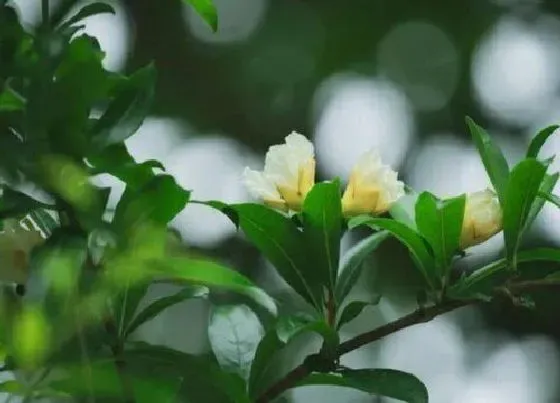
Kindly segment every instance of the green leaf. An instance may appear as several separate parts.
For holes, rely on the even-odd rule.
[[[140,342],[131,344],[125,351],[123,357],[130,368],[135,369],[151,370],[153,374],[165,377],[180,377],[184,383],[184,394],[188,402],[213,402],[236,403],[250,403],[243,380],[236,375],[221,370],[217,363],[211,359],[200,356],[194,356],[162,346],[156,346]]]
[[[277,330],[274,328],[269,330],[260,342],[257,348],[253,362],[252,361],[248,385],[249,396],[254,400],[263,389],[264,391],[263,379],[276,353],[282,349],[285,344],[280,341],[277,334]]]
[[[283,278],[296,292],[317,309],[322,309],[322,289],[319,284],[312,284],[309,279],[305,277],[306,269],[309,264],[308,253],[305,246],[305,240],[303,234],[296,226],[292,220],[278,212],[260,204],[244,203],[246,204],[236,204],[218,208],[235,220],[249,239],[272,264]],[[310,277],[314,278],[311,272]]]
[[[545,128],[538,133],[532,140],[527,151],[526,158],[532,158],[536,159],[542,147],[548,139],[560,126],[556,125],[552,125]]]
[[[212,1],[213,0],[182,0],[186,3],[191,5],[195,10],[204,20],[212,29],[214,32],[217,31],[218,25],[218,17],[216,8]]]
[[[338,268],[340,252],[340,242],[342,234],[342,227],[343,221],[339,180],[315,184],[306,197],[303,206],[303,221],[304,235],[311,255],[313,264],[308,265],[306,272],[307,278],[316,273],[319,282],[330,290],[334,289]]]
[[[14,380],[8,380],[0,383],[0,392],[4,393],[8,393],[12,395],[20,396],[24,396],[26,395],[28,391],[28,387],[18,381]]]
[[[546,200],[547,199],[540,196],[543,194],[550,194],[556,185],[558,181],[560,174],[556,173],[552,175],[545,175],[538,192],[537,197],[533,202],[530,211],[528,215],[526,224],[526,228],[530,228],[530,227],[542,209]]]
[[[499,197],[500,202],[503,203],[505,193],[509,174],[509,166],[502,152],[483,128],[479,126],[468,116],[466,121],[487,173]]]
[[[38,88],[29,92],[26,110],[25,130],[30,139],[37,141],[49,141],[50,151],[68,155],[81,160],[86,153],[91,150],[91,140],[88,135],[89,118],[92,110],[96,105],[105,101],[111,84],[108,74],[102,64],[104,53],[99,49],[99,44],[93,37],[82,35],[72,39],[69,45],[64,48],[62,60],[55,72],[54,78],[42,85],[36,84]],[[52,102],[53,99],[64,100],[64,102]]]
[[[365,259],[385,240],[390,236],[390,232],[386,231],[380,231],[369,236],[358,243],[346,252],[340,265],[339,277],[336,283],[335,294],[336,301],[340,303],[344,300],[356,283],[361,273]]]
[[[93,142],[100,147],[119,143],[125,140],[136,132],[143,122],[151,107],[155,92],[156,70],[154,65],[150,64],[134,73],[118,88],[118,92],[115,98],[109,105],[105,112],[99,119],[92,129]]]
[[[338,321],[337,330],[341,328],[346,324],[358,317],[367,306],[374,306],[378,304],[382,296],[377,296],[377,298],[371,302],[359,301],[353,301],[344,307]]]
[[[548,192],[539,192],[538,196],[549,202],[553,204],[557,207],[560,208],[560,197],[552,193]]]
[[[351,388],[359,390],[375,395],[383,396],[401,400],[408,403],[428,403],[428,392],[425,386],[418,378],[411,374],[406,372],[390,369],[361,369],[357,370],[345,370],[331,374],[321,374],[315,373],[310,375],[305,379],[296,385],[298,386],[319,385],[332,385]]]
[[[325,343],[324,345],[328,352],[334,353],[340,341],[339,338],[338,333],[326,323],[323,319],[319,319],[302,314],[290,315],[279,317],[276,327],[278,338],[282,343],[287,344],[292,340],[302,334],[309,332],[315,333],[322,337]]]
[[[23,110],[25,106],[25,99],[23,98],[9,87],[6,87],[3,92],[0,93],[0,112],[9,112]]]
[[[95,15],[108,13],[111,14],[115,14],[114,8],[110,5],[106,3],[100,2],[94,2],[83,7],[74,15],[66,21],[60,25],[58,29],[62,32],[67,30],[71,26],[83,20],[88,17]]]
[[[435,196],[428,192],[423,192],[419,197],[416,206],[416,222],[418,230],[429,243],[434,251],[435,258],[440,270],[440,276],[444,277],[447,276],[451,261],[453,257],[460,249],[460,240],[465,204],[465,195],[454,198],[440,201]]]
[[[219,306],[212,309],[208,331],[209,339],[211,347],[222,369],[226,371],[235,373],[241,376],[245,380],[249,379],[251,364],[255,356],[256,351],[259,344],[264,335],[264,330],[258,318],[253,311],[244,305],[232,305],[230,306]]]
[[[0,186],[0,219],[23,215],[40,208],[45,208],[53,209],[53,206],[44,203],[39,201],[24,193],[17,191],[6,186]]]
[[[245,277],[233,270],[214,262],[206,260],[193,259],[182,257],[168,257],[149,265],[156,268],[162,273],[179,280],[184,280],[194,284],[204,285],[210,287],[217,287],[236,292],[249,297],[275,315],[277,311],[274,300]]]
[[[524,263],[538,261],[545,261],[556,262],[560,263],[560,250],[553,248],[537,248],[521,251],[518,254],[518,263]]]
[[[125,281],[122,285],[122,291],[116,294],[113,301],[114,312],[115,320],[118,325],[118,331],[119,337],[123,340],[125,339],[124,334],[127,327],[134,317],[138,309],[140,303],[146,295],[150,286],[150,282],[146,281],[140,281],[133,284],[129,281]]]
[[[32,221],[40,228],[42,232],[48,236],[52,234],[55,229],[59,227],[58,222],[44,209],[40,208],[30,212],[29,216]]]
[[[455,298],[468,298],[480,296],[486,297],[491,296],[494,292],[496,287],[503,285],[504,281],[511,277],[511,273],[507,269],[508,267],[506,259],[500,259],[475,271],[471,274],[462,278],[449,289],[449,295]],[[518,252],[517,257],[517,263],[522,264],[540,261],[556,262],[560,263],[560,250],[551,248],[537,248]]]
[[[58,392],[63,392],[75,398],[86,398],[93,394],[100,401],[113,401],[113,399],[127,400],[124,395],[120,374],[111,360],[103,360],[92,364],[87,367],[72,365],[56,368],[66,377],[49,382],[49,388]],[[139,371],[140,367],[127,368],[127,375],[133,400],[139,403],[162,402],[169,402],[176,391],[180,380],[178,376],[172,378],[154,374],[147,376]]]
[[[133,189],[139,189],[155,177],[154,169],[165,170],[163,165],[159,161],[149,160],[141,163],[137,163],[128,150],[124,143],[119,143],[108,146],[100,152],[87,157],[88,161],[93,167],[90,171],[91,175],[96,175],[102,173],[108,173],[120,179]]]
[[[366,215],[356,217],[350,220],[349,224],[349,228],[354,228],[362,225],[366,225],[374,229],[384,229],[388,231],[408,248],[416,265],[432,289],[435,285],[435,280],[433,276],[435,261],[428,247],[424,238],[418,233],[406,225],[400,222],[394,220],[382,218],[374,218]]]
[[[506,188],[505,197],[503,208],[503,227],[506,250],[506,258],[511,264],[513,270],[516,270],[516,255],[523,233],[526,228],[527,220],[533,204],[545,175],[546,171],[546,167],[540,162],[534,159],[525,159],[519,163],[513,168]]]
[[[209,291],[206,287],[186,287],[181,291],[173,295],[161,298],[155,301],[140,312],[127,327],[124,334],[125,338],[136,330],[138,327],[152,319],[168,308],[179,303],[192,298],[198,298],[207,296]]]
[[[165,225],[175,217],[184,208],[188,201],[190,196],[190,192],[182,188],[171,175],[156,175],[145,185],[137,190],[127,188],[120,200],[115,211],[114,223],[117,228],[129,228],[139,223],[150,222],[161,225]]]

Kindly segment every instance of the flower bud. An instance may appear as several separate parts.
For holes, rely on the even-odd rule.
[[[371,150],[361,156],[351,173],[348,184],[343,196],[342,201],[343,214],[347,217],[367,213],[376,214],[380,214],[388,211],[397,200],[404,195],[404,185],[402,181],[397,180],[397,173],[388,166],[383,164],[378,154],[375,151]]]
[[[293,132],[285,138],[285,144],[271,146],[266,154],[264,171],[257,171],[246,168],[243,175],[245,185],[254,197],[262,199],[264,203],[277,209],[299,211],[307,194],[314,184],[315,168],[314,148],[312,143],[300,134]]]
[[[479,244],[487,240],[502,230],[502,211],[496,194],[490,190],[485,190],[472,193],[467,195],[461,236],[460,247],[463,249]]]

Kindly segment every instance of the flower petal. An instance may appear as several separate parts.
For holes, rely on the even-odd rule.
[[[246,187],[253,197],[270,200],[282,200],[275,184],[262,172],[250,169],[251,168],[246,167],[243,173],[243,182]]]

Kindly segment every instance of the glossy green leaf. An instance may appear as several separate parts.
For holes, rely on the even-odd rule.
[[[8,87],[6,87],[3,92],[0,92],[0,112],[7,112],[18,111],[24,109],[25,105],[25,100],[18,94],[14,91]]]
[[[484,166],[492,184],[498,195],[501,202],[503,202],[509,175],[509,166],[502,152],[485,130],[479,126],[468,116],[466,121]]]
[[[513,269],[516,270],[516,253],[526,226],[528,217],[546,172],[546,167],[540,162],[534,159],[526,159],[517,164],[512,170],[506,189],[503,210],[503,227],[506,250],[506,257],[511,264]]]
[[[209,291],[206,287],[187,287],[173,295],[160,298],[149,305],[136,315],[136,316],[127,327],[123,337],[125,337],[134,332],[138,327],[152,319],[168,308],[179,303],[192,298],[199,298],[207,296]]]
[[[359,316],[366,307],[370,306],[374,306],[378,304],[382,296],[378,296],[374,300],[369,302],[361,301],[353,301],[351,302],[343,308],[337,323],[337,329],[339,329]]]
[[[379,245],[390,236],[390,232],[386,231],[380,231],[369,236],[358,243],[346,252],[341,261],[339,276],[336,283],[335,294],[336,301],[340,303],[344,300],[356,283],[362,271],[364,261],[376,250]]]
[[[182,257],[168,257],[159,261],[153,263],[150,267],[155,267],[162,274],[174,279],[187,281],[191,283],[230,290],[247,296],[268,310],[271,314],[276,314],[276,306],[274,300],[244,276],[233,270],[217,263],[208,260],[194,259]]]
[[[124,334],[130,322],[132,321],[136,314],[141,301],[143,300],[147,293],[150,285],[150,281],[140,281],[132,283],[131,281],[125,281],[122,285],[122,290],[115,295],[113,300],[114,314],[115,319],[118,329],[118,333],[121,340],[125,339]]]
[[[116,208],[114,220],[116,228],[129,228],[139,223],[146,222],[151,222],[162,225],[166,225],[170,221],[184,208],[190,197],[190,192],[182,188],[171,175],[157,175],[145,185],[138,190],[132,189],[126,189]]]
[[[184,396],[188,402],[207,402],[242,403],[250,403],[243,380],[234,374],[223,371],[215,361],[208,357],[190,355],[164,346],[157,346],[138,342],[132,344],[126,349],[123,357],[130,367],[144,370],[151,370],[151,374],[167,377],[180,377],[184,384]]]
[[[155,176],[154,169],[165,170],[162,164],[158,161],[152,160],[148,160],[141,163],[137,163],[128,150],[124,143],[119,143],[108,146],[101,151],[92,155],[88,156],[88,162],[94,167],[89,170],[92,175],[103,173],[108,173],[120,179],[133,189],[138,189],[147,184]]]
[[[245,203],[219,207],[220,210],[235,220],[246,236],[273,265],[286,282],[301,296],[316,308],[321,309],[322,287],[318,284],[312,284],[305,276],[309,262],[308,255],[303,234],[289,218],[278,212],[260,204]],[[311,279],[315,277],[310,274]]]
[[[218,17],[216,8],[212,0],[182,0],[186,3],[191,5],[194,9],[204,20],[212,29],[215,32],[218,28]]]
[[[548,139],[560,126],[556,125],[552,125],[547,127],[542,130],[532,139],[527,152],[526,158],[532,158],[536,159],[542,147]]]
[[[388,231],[408,248],[416,265],[426,280],[430,287],[434,288],[435,284],[435,279],[433,275],[435,264],[434,259],[425,241],[421,235],[403,223],[394,220],[383,218],[373,218],[369,216],[359,216],[350,220],[349,224],[349,228],[354,228],[362,225],[366,225],[374,229],[383,229]]]
[[[236,373],[246,380],[249,378],[251,365],[254,358],[258,346],[261,340],[264,336],[264,330],[257,316],[251,309],[244,305],[233,305],[229,306],[217,306],[212,309],[208,331],[209,339],[211,347],[222,369],[229,372]]]
[[[0,218],[5,218],[23,215],[40,208],[45,208],[54,209],[54,206],[41,202],[26,194],[12,189],[7,186],[0,186]]]
[[[342,233],[342,227],[343,221],[339,180],[331,182],[317,183],[306,196],[303,206],[303,220],[304,236],[312,258],[308,260],[314,263],[308,265],[306,272],[306,278],[316,274],[318,282],[332,290],[334,287],[337,275],[340,252],[340,244]]]
[[[104,360],[90,364],[86,369],[82,366],[70,365],[59,368],[65,376],[64,378],[59,377],[49,383],[49,389],[64,393],[75,398],[87,398],[93,394],[100,401],[126,400],[132,398],[138,403],[165,402],[174,401],[170,398],[175,394],[180,380],[178,376],[166,377],[156,374],[145,375],[140,372],[141,367],[127,368],[127,377],[130,387],[130,392],[133,396],[129,397],[124,394],[121,379],[112,360]]]
[[[357,370],[344,370],[336,373],[328,374],[321,374],[315,373],[310,375],[296,386],[323,385],[331,385],[345,387],[360,390],[375,395],[388,397],[400,400],[409,403],[428,403],[428,392],[425,385],[415,376],[406,372],[390,369],[361,369]]]
[[[91,16],[102,14],[115,14],[114,8],[110,5],[106,3],[100,2],[93,2],[95,3],[88,4],[83,7],[74,15],[62,24],[58,28],[60,32],[66,31],[70,26],[75,24]]]
[[[418,230],[429,243],[434,251],[435,259],[440,271],[440,276],[447,276],[452,257],[460,250],[460,239],[464,213],[465,201],[464,195],[458,197],[440,201],[435,196],[428,192],[422,192],[418,198],[416,206],[416,222]]]
[[[560,197],[552,193],[548,192],[543,192],[539,191],[539,197],[553,204],[557,207],[560,208]]]
[[[119,88],[117,95],[99,119],[92,129],[93,140],[98,146],[103,147],[112,144],[120,143],[135,133],[143,122],[151,107],[155,91],[156,71],[155,66],[150,64],[131,75]]]
[[[260,342],[257,348],[254,359],[251,365],[248,387],[249,396],[254,400],[262,390],[264,390],[263,380],[276,354],[284,347],[285,343],[280,341],[277,334],[277,330],[274,328],[267,332]]]
[[[34,210],[29,214],[29,218],[40,228],[42,232],[48,236],[52,234],[55,229],[59,227],[59,224],[53,216],[45,209],[40,208]]]
[[[511,273],[507,269],[508,267],[506,259],[501,259],[485,266],[464,277],[451,287],[449,291],[450,296],[457,298],[468,298],[480,296],[485,297],[491,296],[494,292],[496,287],[503,285],[504,281],[511,277]],[[518,265],[540,261],[556,262],[560,263],[560,250],[552,248],[537,248],[517,252],[517,261]]]
[[[20,382],[16,380],[8,380],[0,383],[0,392],[4,393],[8,393],[12,395],[19,396],[25,396],[28,392],[28,387]]]
[[[530,228],[530,227],[542,209],[546,200],[546,199],[540,196],[543,194],[550,194],[556,185],[558,181],[560,174],[556,173],[551,175],[545,175],[538,192],[537,197],[533,202],[527,218],[526,228]]]
[[[302,334],[310,332],[315,333],[322,337],[325,343],[325,348],[330,352],[334,352],[338,346],[340,340],[337,332],[326,323],[323,319],[319,319],[301,314],[289,315],[280,317],[276,325],[276,327],[278,338],[282,343],[287,344],[292,340]]]
[[[103,66],[102,62],[104,55],[100,49],[97,40],[87,35],[81,35],[74,38],[67,47],[63,48],[62,59],[56,70],[54,78],[46,85],[38,85],[37,90],[25,94],[28,101],[26,109],[26,132],[30,138],[39,141],[43,140],[47,137],[51,151],[71,156],[77,160],[82,158],[91,148],[91,140],[88,134],[90,114],[94,106],[105,101],[111,84],[109,76]],[[63,102],[52,102],[53,99],[65,100]]]

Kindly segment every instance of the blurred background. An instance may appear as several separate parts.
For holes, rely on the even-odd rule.
[[[126,72],[154,60],[159,74],[156,104],[151,117],[127,144],[138,161],[157,157],[184,187],[194,190],[192,197],[200,200],[247,201],[249,197],[240,180],[243,167],[262,168],[266,150],[295,129],[315,141],[319,179],[339,176],[344,182],[359,154],[374,146],[408,185],[443,196],[484,189],[489,183],[463,121],[467,113],[488,130],[504,149],[510,164],[522,156],[531,137],[543,126],[560,122],[560,2],[556,0],[473,0],[466,2],[377,0],[216,0],[220,25],[216,34],[189,7],[176,0],[110,0],[118,14],[89,17],[86,32],[97,37],[106,53],[106,68]],[[476,308],[469,308],[407,330],[343,357],[342,364],[352,367],[387,367],[413,372],[428,385],[432,403],[533,403],[560,402],[560,326],[557,310],[560,298],[537,300],[538,311],[514,308],[507,302]],[[173,221],[187,246],[228,263],[250,277],[282,303],[281,309],[302,304],[225,217],[201,206],[191,205]],[[417,278],[404,248],[389,240],[368,263],[355,292],[364,296],[381,292],[383,301],[342,330],[346,338],[414,310]],[[193,353],[209,351],[205,325],[210,304],[198,299],[175,306],[142,328],[138,338]],[[289,402],[389,402],[354,391],[324,387],[305,387],[285,395]],[[560,242],[560,210],[546,206],[525,244],[556,245]],[[479,268],[500,254],[504,242],[499,235],[483,245],[473,248],[460,265],[461,270]],[[279,365],[287,369],[318,348],[318,340],[303,337]],[[38,0],[15,0],[24,21],[31,28],[39,22],[40,12]],[[86,1],[52,0],[52,14],[59,17],[73,12]],[[546,156],[560,152],[560,137],[556,136],[543,149]],[[124,185],[102,176],[100,182],[114,185],[113,202],[117,201]],[[152,298],[173,291],[169,288],[153,287]],[[352,245],[362,234],[349,234],[344,247]]]

